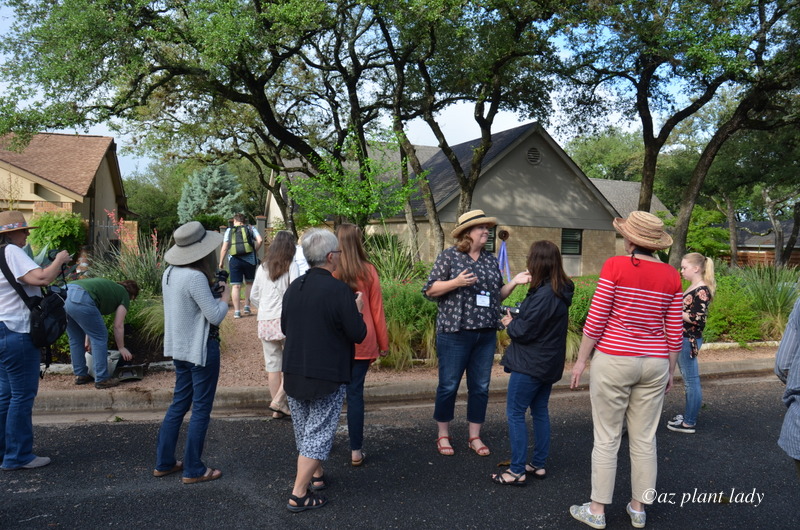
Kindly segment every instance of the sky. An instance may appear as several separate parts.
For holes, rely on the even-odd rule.
[[[439,123],[449,143],[455,145],[480,136],[480,130],[473,118],[473,107],[467,103],[453,106],[438,116]],[[88,134],[114,137],[117,147],[119,163],[123,178],[146,171],[151,158],[134,156],[126,152],[131,145],[131,140],[125,136],[111,131],[106,125],[96,125],[86,129],[53,130],[48,132],[57,132],[71,134]],[[411,142],[418,145],[437,145],[438,143],[427,125],[419,119],[410,123],[407,130]],[[497,132],[512,128],[523,123],[515,114],[508,112],[501,112],[496,116],[492,131]],[[0,38],[7,32],[13,19],[13,11],[5,5],[0,5]],[[0,91],[5,84],[0,80]]]

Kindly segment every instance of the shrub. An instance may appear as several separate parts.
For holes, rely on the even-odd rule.
[[[704,333],[704,342],[723,341],[732,341],[742,344],[756,340],[761,340],[762,319],[758,311],[753,307],[748,293],[744,288],[739,278],[735,276],[717,276],[717,292],[709,308],[709,312]]]
[[[371,261],[375,266],[381,278],[389,278],[400,282],[425,278],[431,268],[426,264],[415,264],[412,254],[408,246],[395,235],[389,234],[372,234],[365,237],[365,248]]]
[[[413,357],[432,359],[435,342],[435,323],[437,306],[423,297],[420,290],[425,283],[420,280],[405,282],[400,282],[384,278],[381,283],[390,344],[389,355],[381,359],[381,365],[399,368],[409,367]]]
[[[770,266],[758,266],[740,269],[735,273],[741,280],[741,285],[751,298],[753,308],[762,314],[764,321],[764,335],[769,338],[779,338],[785,328],[790,313],[798,296],[797,284],[799,275],[797,268],[778,268]]]
[[[161,294],[161,280],[165,267],[165,263],[163,258],[165,245],[160,244],[155,233],[147,237],[139,235],[139,248],[138,252],[134,250],[113,248],[106,256],[95,258],[86,274],[89,277],[101,277],[116,281],[128,279],[136,281],[140,288],[142,297],[157,296]]]
[[[86,229],[80,215],[65,211],[39,213],[30,224],[39,228],[31,231],[27,241],[38,253],[44,249],[55,249],[66,250],[71,254],[77,253],[86,240]]]

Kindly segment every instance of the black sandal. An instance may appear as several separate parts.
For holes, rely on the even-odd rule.
[[[513,486],[522,487],[526,486],[526,481],[521,479],[524,479],[526,475],[525,473],[521,473],[517,474],[513,472],[509,469],[502,473],[492,474],[491,479],[494,483],[502,485],[508,485]],[[504,478],[505,473],[515,478],[512,480],[508,480]]]
[[[547,478],[547,473],[545,469],[536,467],[531,464],[527,464],[525,472],[527,476],[531,476],[539,480],[543,480]],[[540,474],[536,472],[540,470],[545,472]],[[527,468],[529,467],[533,468],[530,470]]]
[[[320,491],[325,489],[329,486],[325,478],[324,473],[321,477],[316,477],[312,476],[311,481],[309,487],[311,491]]]
[[[306,495],[299,498],[294,495],[290,495],[290,501],[294,501],[296,504],[294,505],[289,502],[287,504],[287,509],[292,512],[297,513],[307,510],[319,508],[323,506],[328,502],[327,498],[312,491],[307,491]]]

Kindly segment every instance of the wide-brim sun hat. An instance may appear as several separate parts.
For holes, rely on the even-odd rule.
[[[497,225],[497,218],[486,216],[483,210],[476,209],[465,213],[459,216],[457,226],[452,230],[451,235],[453,238],[457,238],[466,230],[479,225],[488,225],[492,227]]]
[[[6,233],[21,230],[39,228],[35,226],[28,226],[23,214],[18,211],[4,211],[0,213],[0,233]]]
[[[642,248],[652,250],[662,250],[671,246],[673,242],[672,238],[669,234],[665,232],[663,221],[656,216],[650,213],[642,211],[632,211],[626,219],[620,218],[614,218],[613,225],[619,234],[626,238],[632,243]]]
[[[196,221],[191,221],[179,227],[174,231],[173,236],[175,243],[165,254],[164,258],[166,262],[172,265],[185,265],[193,263],[204,257],[213,251],[221,245],[224,236],[218,232],[206,230],[200,222]]]

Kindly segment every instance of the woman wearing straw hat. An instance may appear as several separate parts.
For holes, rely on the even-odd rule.
[[[228,311],[229,292],[224,282],[220,298],[215,298],[210,286],[215,270],[215,251],[223,240],[218,232],[206,231],[198,221],[192,221],[179,227],[173,234],[175,244],[165,253],[165,260],[169,265],[162,278],[165,322],[164,343],[164,355],[174,359],[176,378],[173,401],[167,411],[158,435],[157,460],[153,476],[162,477],[183,470],[183,483],[188,484],[215,480],[221,477],[222,471],[205,466],[201,458],[220,370],[219,326]],[[192,412],[187,435],[183,461],[177,460],[175,454],[181,423],[191,406]]]
[[[0,452],[3,456],[2,468],[6,470],[39,468],[50,463],[50,458],[33,455],[32,407],[38,391],[40,360],[40,351],[33,344],[30,335],[30,311],[4,274],[0,273]],[[5,253],[6,261],[11,272],[29,296],[41,296],[40,287],[50,284],[60,272],[62,265],[70,260],[68,251],[61,251],[47,268],[41,268],[23,250],[30,230],[39,227],[29,227],[22,213],[17,211],[0,212],[0,250]]]
[[[598,286],[590,307],[578,356],[572,372],[571,388],[577,387],[590,355],[594,351],[590,381],[594,437],[591,502],[570,507],[570,512],[574,518],[594,528],[605,528],[605,506],[612,501],[623,421],[627,420],[631,469],[632,496],[627,508],[633,527],[645,527],[644,505],[654,502],[651,493],[655,491],[657,470],[656,434],[666,392],[672,387],[674,369],[682,346],[682,286],[678,271],[654,256],[654,251],[668,248],[673,243],[659,218],[647,212],[633,211],[627,219],[616,218],[612,224],[623,238],[627,255],[608,258],[601,271]]]
[[[423,291],[425,297],[438,303],[436,348],[439,366],[439,383],[437,389],[434,413],[438,426],[437,449],[441,455],[452,456],[454,452],[448,427],[453,418],[456,397],[461,378],[466,370],[468,390],[467,418],[469,434],[468,447],[479,456],[488,456],[491,452],[481,439],[480,432],[485,416],[499,320],[500,302],[509,296],[516,286],[529,283],[530,275],[527,271],[519,273],[507,284],[503,284],[498,262],[494,255],[485,250],[490,228],[497,225],[496,218],[486,216],[482,210],[472,210],[460,216],[451,236],[457,240],[454,246],[444,250],[437,258]]]

